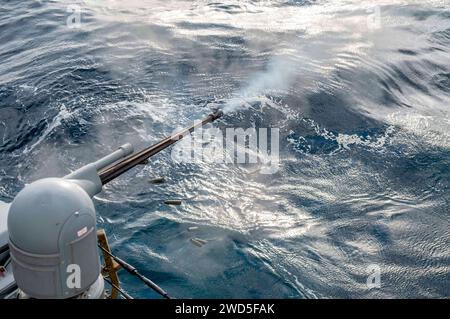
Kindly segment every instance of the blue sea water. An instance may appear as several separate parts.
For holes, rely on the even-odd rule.
[[[113,252],[130,262],[171,294],[180,298],[375,298],[450,297],[450,1],[373,1],[331,0],[305,1],[283,0],[164,1],[148,0],[134,1],[94,0],[76,1],[0,0],[0,199],[9,203],[25,184],[46,176],[61,176],[99,158],[126,142],[144,147],[220,107],[245,96],[245,103],[236,103],[217,126],[224,127],[272,127],[280,129],[280,165],[277,173],[264,176],[247,165],[173,162],[169,150],[153,158],[147,166],[135,169],[106,186],[104,191],[95,198],[99,228],[106,229]],[[159,297],[133,278],[121,273],[122,288],[139,299]],[[380,270],[380,287],[369,289],[366,282],[374,266]],[[181,206],[164,205],[165,199],[184,199]],[[149,184],[148,179],[163,176],[167,182],[160,185]],[[207,241],[202,247],[192,244],[192,237]]]

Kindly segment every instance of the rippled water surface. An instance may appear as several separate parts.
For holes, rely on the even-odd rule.
[[[95,201],[98,208],[98,226],[106,229],[113,250],[176,297],[196,298],[241,297],[309,298],[332,297],[449,297],[450,287],[450,170],[450,1],[375,1],[310,1],[232,1],[43,1],[0,0],[0,200],[10,201],[25,184],[45,176],[61,176],[98,158],[125,142],[133,142],[139,149],[209,113],[213,108],[234,105],[217,126],[224,127],[275,127],[280,129],[280,168],[275,175],[260,175],[253,165],[174,163],[168,151],[155,157],[148,166],[135,169],[108,185]],[[131,277],[121,274],[124,289],[136,297],[153,298],[157,296]],[[369,265],[381,267],[381,289],[368,289],[366,282]],[[81,8],[81,27],[70,29],[70,10],[75,4]],[[164,176],[167,182],[161,185],[148,184],[149,178]],[[166,206],[164,199],[184,199],[182,206]],[[202,247],[192,244],[192,237],[208,241]]]

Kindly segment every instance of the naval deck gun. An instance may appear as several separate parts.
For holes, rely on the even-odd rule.
[[[11,293],[11,287],[17,286],[25,298],[55,299],[74,298],[89,298],[96,299],[105,297],[104,280],[101,269],[97,237],[96,212],[92,197],[102,191],[103,186],[138,165],[146,163],[148,159],[167,148],[200,127],[216,120],[223,115],[219,110],[209,116],[145,149],[135,153],[132,144],[124,144],[114,152],[61,178],[45,178],[27,185],[21,190],[10,204],[1,204],[0,209],[0,298]],[[167,294],[150,280],[141,275],[135,268],[106,251],[123,268],[138,277],[148,286],[166,298]],[[114,286],[115,290],[121,289]]]

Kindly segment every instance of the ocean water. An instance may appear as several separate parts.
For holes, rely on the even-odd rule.
[[[25,184],[46,176],[61,176],[99,158],[126,142],[133,142],[138,150],[220,107],[229,110],[215,127],[271,127],[280,129],[280,163],[276,174],[259,174],[258,165],[173,162],[170,150],[155,156],[149,164],[135,169],[107,185],[95,199],[99,228],[106,229],[113,251],[177,298],[377,298],[450,297],[450,4],[448,0],[422,1],[281,0],[163,1],[108,1],[104,0],[66,1],[0,0],[0,199],[9,203]],[[159,298],[156,294],[125,273],[120,274],[123,288],[137,298]],[[366,285],[374,269],[380,273],[379,288]],[[153,186],[147,180],[163,175],[167,182]],[[165,199],[184,199],[181,206],[164,205]],[[192,237],[207,241],[202,247],[192,244]]]

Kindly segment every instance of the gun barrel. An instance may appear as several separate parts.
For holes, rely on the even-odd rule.
[[[116,151],[106,156],[95,162],[94,163],[94,164],[98,171],[103,169],[114,163],[120,159],[125,158],[125,157],[130,155],[134,152],[133,145],[129,143],[126,143],[118,148]]]
[[[144,162],[149,158],[155,155],[178,141],[195,130],[196,128],[201,127],[220,118],[224,114],[220,111],[216,111],[205,118],[201,121],[199,121],[177,133],[168,137],[153,145],[127,157],[122,160],[121,161],[103,169],[99,172],[99,176],[102,183],[104,185],[114,179],[136,166]]]

